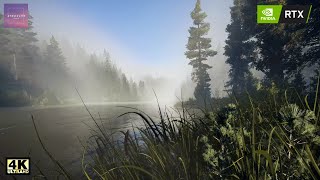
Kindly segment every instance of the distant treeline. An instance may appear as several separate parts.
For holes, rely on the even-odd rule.
[[[127,77],[112,61],[106,49],[102,55],[89,54],[79,46],[74,52],[72,59],[67,59],[57,40],[52,36],[48,43],[45,41],[39,45],[37,37],[37,33],[33,31],[32,18],[30,15],[28,29],[0,28],[0,106],[48,105],[52,105],[79,102],[79,98],[74,88],[78,88],[80,93],[86,101],[104,102],[107,101],[134,101],[139,100],[142,95],[145,95],[145,84],[143,81],[135,82]],[[0,22],[3,23],[3,15],[0,13]],[[71,62],[75,65],[71,68],[69,62]]]

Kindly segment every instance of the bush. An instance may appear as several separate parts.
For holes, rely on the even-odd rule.
[[[177,117],[170,116],[168,111],[163,112],[159,109],[160,121],[155,121],[142,112],[131,112],[138,115],[144,120],[145,126],[141,128],[133,128],[132,131],[121,132],[121,138],[114,135],[106,135],[102,129],[92,137],[95,145],[89,147],[93,151],[92,162],[84,165],[84,171],[88,177],[98,177],[104,179],[286,179],[290,178],[297,179],[315,179],[320,178],[320,150],[319,107],[316,102],[313,109],[307,103],[302,106],[289,102],[287,94],[283,94],[282,99],[280,93],[269,93],[263,92],[264,101],[247,96],[247,103],[242,100],[226,106],[215,112],[204,111],[200,114],[183,108]]]
[[[83,156],[82,165],[84,175],[89,179],[199,179],[320,179],[320,137],[319,116],[320,112],[319,99],[315,98],[311,107],[306,96],[304,104],[300,97],[292,98],[288,91],[274,91],[262,90],[251,96],[247,95],[247,101],[243,95],[241,98],[233,97],[235,102],[213,111],[185,108],[181,102],[182,110],[176,112],[177,116],[173,116],[171,112],[159,110],[159,121],[136,109],[122,115],[131,114],[139,115],[145,124],[141,127],[132,127],[132,130],[123,131],[107,134],[102,125],[99,125],[86,106],[85,107],[95,123],[97,129],[92,129],[94,133],[85,149],[90,156],[89,160]],[[67,178],[71,179],[59,162],[55,160],[41,143],[43,147],[52,160],[57,163],[60,170]]]

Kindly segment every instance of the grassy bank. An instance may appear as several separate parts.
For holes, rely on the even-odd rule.
[[[245,94],[230,97],[229,101],[233,102],[219,107],[211,106],[207,109],[203,108],[191,108],[190,102],[187,107],[182,101],[180,110],[163,110],[159,107],[159,119],[155,120],[143,112],[133,108],[128,112],[122,115],[133,114],[143,119],[144,125],[140,127],[133,127],[129,130],[112,132],[106,131],[100,119],[95,119],[87,108],[96,126],[92,131],[92,135],[87,144],[84,144],[84,155],[82,159],[82,172],[87,179],[198,179],[320,179],[320,122],[319,118],[320,110],[318,93],[303,97],[298,96],[294,91],[283,91],[272,89],[258,90],[253,95]],[[45,151],[56,164],[62,175],[67,179],[74,179],[57,160],[55,160],[41,142]],[[37,133],[39,140],[41,136]]]
[[[111,134],[106,134],[97,123],[97,133],[92,137],[94,142],[89,148],[94,151],[91,163],[83,162],[83,171],[88,179],[289,179],[320,179],[320,156],[319,101],[309,104],[307,98],[299,98],[294,94],[289,95],[287,91],[282,92],[264,93],[265,97],[261,98],[259,93],[258,99],[247,95],[246,101],[234,99],[234,103],[213,112],[203,109],[201,114],[196,114],[184,108],[179,112],[177,117],[172,116],[168,110],[163,111],[159,108],[160,121],[156,121],[137,109],[130,112],[139,116],[144,120],[144,127],[121,132],[121,138],[116,138]],[[298,99],[302,101],[290,101]]]

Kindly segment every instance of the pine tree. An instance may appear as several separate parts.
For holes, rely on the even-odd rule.
[[[59,44],[54,37],[53,35],[50,40],[50,44],[47,47],[46,57],[48,62],[50,63],[56,72],[63,73],[67,72],[66,62],[61,50]]]
[[[140,96],[145,95],[145,82],[143,81],[139,81],[139,85],[137,86],[139,86],[139,90],[138,91]]]
[[[35,77],[35,72],[38,70],[37,67],[38,60],[40,59],[38,51],[38,47],[34,44],[37,42],[36,34],[33,30],[32,21],[32,16],[29,15],[28,28],[24,29],[11,29],[1,28],[0,32],[1,36],[0,50],[2,62],[9,63],[9,65],[13,75],[15,76],[14,80],[21,80],[20,82],[24,81],[24,84],[28,83],[30,86],[33,82]],[[0,15],[0,20],[3,15]]]
[[[123,72],[121,79],[121,99],[126,101],[129,100],[130,96],[130,85],[128,80],[125,74]]]
[[[0,81],[1,87],[5,87],[5,83],[7,83],[14,80],[13,77],[12,72],[9,70],[11,69],[10,66],[8,59],[10,58],[11,53],[8,52],[10,52],[10,48],[8,45],[10,41],[8,36],[10,33],[10,31],[9,30],[4,28],[0,28]],[[3,16],[0,12],[0,26],[3,26],[3,19],[2,21]],[[0,90],[1,92],[1,88]]]
[[[253,89],[253,81],[252,83],[253,78],[249,68],[249,64],[252,60],[254,56],[254,49],[253,42],[246,40],[242,26],[243,26],[241,19],[241,0],[234,0],[234,5],[231,9],[230,14],[231,12],[231,23],[227,27],[225,31],[229,33],[228,38],[226,41],[225,51],[224,55],[228,56],[227,57],[226,63],[230,65],[229,75],[230,79],[227,83],[225,87],[231,87],[232,92],[237,94],[245,92],[247,90]]]
[[[205,37],[210,29],[210,24],[205,22],[204,21],[207,16],[205,12],[202,11],[201,6],[200,0],[197,0],[196,5],[194,9],[191,13],[191,17],[193,20],[193,25],[195,26],[190,27],[189,31],[190,35],[188,39],[188,43],[186,46],[188,51],[184,53],[188,59],[190,59],[189,65],[193,66],[192,79],[196,84],[194,95],[198,102],[204,102],[211,98],[211,89],[209,83],[211,79],[208,73],[208,69],[213,68],[204,61],[207,61],[209,57],[214,57],[217,53],[216,51],[210,49],[211,47],[211,39]]]
[[[272,1],[262,0],[257,1],[255,0],[242,0],[243,4],[242,9],[243,14],[242,19],[244,23],[243,27],[245,28],[247,39],[255,39],[257,49],[260,50],[260,58],[255,59],[252,64],[259,70],[265,73],[267,82],[273,81],[278,85],[286,86],[287,80],[295,77],[296,73],[298,73],[305,67],[313,67],[320,62],[319,58],[320,52],[319,43],[320,35],[319,37],[320,29],[320,16],[318,15],[320,11],[320,1],[314,0],[308,0],[304,1],[298,0],[284,0],[280,1],[280,4],[293,5],[312,5],[312,9],[308,23],[290,24],[265,25],[256,23],[256,4],[272,4]]]
[[[133,100],[137,100],[138,96],[138,91],[136,82],[133,82],[132,84],[131,91],[131,95]]]
[[[312,11],[310,15],[308,23],[300,25],[300,29],[298,29],[296,34],[300,37],[297,41],[300,44],[304,47],[304,63],[303,65],[310,68],[315,68],[315,71],[311,72],[307,72],[311,75],[310,81],[311,79],[311,94],[315,93],[318,82],[318,78],[320,74],[320,39],[320,1],[314,0],[299,1],[297,0],[286,0],[291,4],[297,4],[302,3],[308,5],[312,4]]]
[[[15,46],[19,46],[18,50],[14,50],[14,52],[16,59],[16,64],[19,78],[23,79],[23,80],[28,82],[31,86],[35,86],[35,80],[40,67],[39,66],[40,59],[39,49],[36,43],[39,40],[36,38],[37,32],[36,34],[33,30],[33,24],[32,19],[34,18],[30,14],[29,16],[28,24],[28,28],[24,29],[15,29],[15,30],[17,34],[15,35],[17,39],[13,40],[15,44]]]
[[[0,58],[3,58],[3,55],[7,53],[11,49],[8,46],[8,45],[10,41],[9,37],[8,36],[10,33],[9,29],[5,28],[0,28],[0,54],[1,54]],[[0,12],[0,27],[4,26],[3,25],[3,16]]]
[[[112,68],[112,64],[110,55],[104,48],[103,54],[105,67],[106,69],[106,71],[110,72]]]
[[[68,69],[66,65],[65,57],[64,57],[60,48],[59,44],[53,36],[52,36],[46,50],[44,57],[45,57],[44,62],[44,66],[42,69],[42,73],[44,77],[47,81],[46,82],[45,87],[59,93],[62,95],[64,89],[68,83],[68,79],[69,77],[68,73]]]
[[[22,93],[25,98],[24,105],[30,103],[31,97],[37,96],[41,90],[36,83],[37,73],[39,70],[39,63],[40,57],[38,52],[38,48],[35,44],[37,41],[36,34],[33,30],[32,21],[32,16],[29,15],[28,28],[24,29],[13,29],[15,28],[8,29],[4,28],[0,28],[0,71],[2,77],[0,79],[5,83],[0,86],[6,89],[6,88],[10,87],[10,91],[14,92],[18,96]],[[12,105],[21,103],[15,101],[20,98],[14,97],[10,97],[8,98],[14,98],[3,103],[5,104],[8,103]],[[1,20],[3,17],[1,13],[0,18]]]
[[[112,79],[112,95],[115,100],[120,100],[121,84],[121,75],[120,75],[121,73],[119,69],[117,68],[115,64],[113,64],[111,73]]]

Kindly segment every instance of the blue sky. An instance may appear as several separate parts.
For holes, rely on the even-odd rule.
[[[150,73],[154,75],[170,75],[179,77],[184,76],[191,70],[187,65],[188,62],[184,55],[186,45],[188,36],[188,29],[192,24],[190,13],[194,9],[195,0],[93,0],[89,1],[71,0],[48,0],[44,1],[38,0],[20,0],[14,1],[10,0],[0,0],[4,3],[16,3],[27,2],[29,5],[29,10],[34,17],[35,30],[39,33],[39,38],[44,39],[48,38],[52,35],[62,38],[66,38],[75,43],[81,43],[91,51],[99,53],[105,48],[109,51],[114,59],[125,71],[137,77]],[[219,44],[223,45],[226,37],[225,28],[230,21],[229,8],[232,4],[232,0],[202,0],[202,5],[203,9],[208,15],[207,21],[211,23],[211,29],[208,36],[213,39],[213,48]]]
[[[108,32],[120,42],[133,49],[133,51],[143,53],[143,57],[142,61],[146,61],[147,64],[153,57],[164,57],[163,52],[171,52],[177,48],[184,50],[184,46],[181,47],[181,42],[186,42],[187,30],[191,23],[190,12],[194,7],[194,0],[115,0],[104,1],[100,0],[86,1],[66,0],[68,1],[55,1],[56,6],[79,16],[80,19]],[[211,19],[217,23],[212,25],[213,29],[219,27],[217,37],[223,37],[224,29],[227,22],[218,21],[219,18],[224,20],[225,14],[229,14],[228,10],[229,0],[203,0],[203,10],[208,9]],[[216,38],[223,42],[224,38]],[[167,58],[159,58],[164,60]]]

